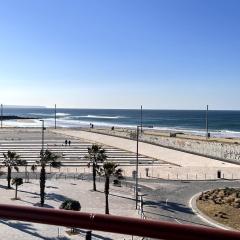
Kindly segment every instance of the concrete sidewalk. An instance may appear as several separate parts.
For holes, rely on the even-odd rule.
[[[92,181],[80,180],[57,180],[53,179],[46,182],[46,206],[50,208],[59,208],[60,204],[67,198],[71,198],[80,202],[81,206],[81,211],[84,212],[100,213],[104,214],[105,208],[104,182],[97,182],[97,192],[92,192]],[[0,223],[0,238],[4,239],[7,235],[9,239],[15,240],[24,239],[85,239],[80,235],[70,236],[66,234],[67,228],[47,225],[15,221],[1,220]],[[39,180],[32,180],[31,183],[25,183],[19,187],[18,195],[21,199],[21,200],[14,201],[10,199],[14,197],[14,189],[10,190],[6,190],[5,188],[7,181],[5,180],[0,180],[0,196],[1,194],[0,203],[30,206],[33,206],[40,202],[39,193]],[[132,190],[123,186],[124,187],[114,187],[111,183],[109,199],[110,210],[110,214],[133,217],[139,217],[135,208],[135,203]],[[132,239],[132,237],[127,235],[114,234],[96,231],[93,231],[93,239]],[[81,231],[83,234],[86,230],[82,229]],[[133,239],[139,239],[141,238],[135,237]]]

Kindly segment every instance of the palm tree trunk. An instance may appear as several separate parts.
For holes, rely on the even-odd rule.
[[[108,199],[109,193],[109,184],[110,180],[108,176],[106,176],[105,181],[105,214],[109,214],[109,203]]]
[[[96,166],[94,162],[93,165],[93,191],[96,191]]]
[[[40,176],[40,190],[41,206],[45,205],[44,204],[45,192],[45,183],[46,179],[45,172],[45,166],[42,166]]]
[[[17,189],[18,187],[16,183],[15,194],[15,199],[17,199]]]
[[[7,177],[8,185],[8,189],[11,189],[11,184],[10,186],[11,180],[11,168],[12,167],[8,166],[8,173]]]

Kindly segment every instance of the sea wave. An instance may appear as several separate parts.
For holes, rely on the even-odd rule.
[[[99,115],[85,115],[81,116],[70,116],[73,118],[89,118],[104,119],[116,119],[125,118],[122,116],[113,116]]]
[[[135,124],[113,124],[108,122],[102,121],[92,121],[88,120],[68,119],[68,117],[65,118],[58,118],[57,121],[57,126],[60,127],[70,128],[81,127],[89,127],[90,122],[91,123],[96,127],[105,127],[109,128],[113,126],[123,128],[137,129]],[[178,127],[164,127],[154,126],[153,129],[154,130],[170,132],[182,132],[186,134],[205,136],[206,132],[205,129],[190,129]],[[41,122],[38,120],[34,120],[31,122],[27,122],[15,120],[7,120],[9,121],[4,121],[4,125],[11,127],[41,127]],[[240,138],[240,132],[223,129],[219,129],[221,130],[214,130],[210,131],[210,133],[212,137],[230,138]],[[49,118],[44,118],[46,127],[54,127],[55,123],[55,119],[53,117]]]
[[[154,127],[154,129],[162,131],[171,132],[181,132],[187,134],[202,136],[206,136],[206,130],[204,129],[189,129],[178,127]],[[240,138],[240,132],[236,131],[227,130],[221,129],[223,130],[210,130],[209,132],[211,136],[212,137],[229,138]]]
[[[53,113],[48,114],[46,113],[31,113],[28,115],[41,116],[50,117],[55,116],[55,114]],[[69,116],[72,114],[66,113],[59,113],[61,112],[57,113],[56,112],[56,116],[62,116],[60,117]]]

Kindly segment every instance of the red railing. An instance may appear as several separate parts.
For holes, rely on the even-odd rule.
[[[240,239],[240,232],[234,231],[228,231],[216,229],[201,227],[190,225],[184,225],[164,222],[160,221],[146,220],[141,219],[108,215],[69,211],[36,207],[28,207],[0,204],[0,218],[3,218],[11,220],[16,220],[61,226],[72,227],[116,233],[124,234],[155,238],[157,239],[174,240],[231,240]]]

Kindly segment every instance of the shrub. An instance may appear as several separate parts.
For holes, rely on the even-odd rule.
[[[81,210],[81,206],[79,202],[79,201],[74,200],[70,199],[65,200],[60,206],[60,209],[68,210],[79,211]]]

